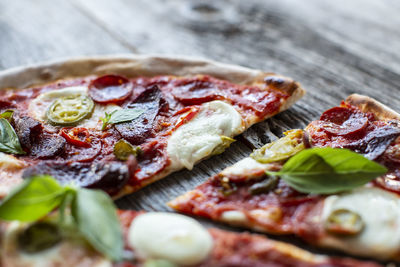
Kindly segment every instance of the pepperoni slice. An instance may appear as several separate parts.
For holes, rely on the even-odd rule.
[[[334,107],[324,112],[321,116],[320,120],[322,121],[321,126],[325,131],[331,134],[336,135],[344,136],[345,135],[354,134],[358,133],[362,131],[367,127],[368,123],[368,118],[364,114],[348,108],[342,107]]]
[[[205,102],[208,102],[214,100],[220,100],[226,97],[222,94],[223,90],[216,85],[217,84],[211,82],[206,79],[200,80],[195,79],[193,80],[186,80],[178,81],[175,85],[172,93],[176,99],[185,105],[199,105]]]
[[[78,146],[68,143],[65,152],[66,161],[69,162],[90,162],[94,160],[100,153],[102,148],[102,144],[101,140],[93,138],[91,142],[90,147]]]
[[[116,75],[106,75],[98,78],[92,81],[89,86],[89,94],[92,99],[97,102],[102,103],[112,103],[119,102],[123,101],[131,95],[133,86],[131,82],[126,78]]]

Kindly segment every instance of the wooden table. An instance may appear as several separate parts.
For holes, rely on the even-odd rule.
[[[54,0],[2,0],[0,4],[0,69],[63,57],[86,55],[126,53],[153,53],[198,56],[275,72],[291,77],[300,82],[308,91],[307,96],[289,110],[265,122],[254,126],[245,133],[223,154],[198,164],[193,171],[181,171],[138,192],[117,201],[119,207],[127,209],[168,210],[164,203],[199,184],[210,176],[249,154],[253,149],[281,135],[284,130],[303,127],[311,120],[316,119],[323,110],[337,104],[348,95],[355,92],[369,95],[400,111],[400,0],[310,0],[306,1],[292,0],[228,0],[224,1],[176,0],[72,0],[68,1]],[[296,243],[301,242],[293,238],[285,238]]]

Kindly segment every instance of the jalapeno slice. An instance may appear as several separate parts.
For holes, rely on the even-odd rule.
[[[341,235],[355,235],[361,232],[364,227],[364,223],[360,215],[355,212],[345,209],[339,209],[332,211],[326,220],[325,224],[325,228],[328,232]]]
[[[18,244],[20,249],[25,252],[30,253],[34,253],[42,251],[50,248],[54,246],[59,243],[62,239],[61,233],[59,229],[55,224],[44,222],[38,222],[30,226],[18,235]]]
[[[251,155],[251,157],[261,163],[269,163],[288,159],[290,157],[305,149],[305,146],[303,142],[303,130],[291,130],[284,133],[286,136],[279,139],[275,141],[265,145],[259,149],[255,150]]]
[[[139,156],[142,152],[141,148],[138,146],[133,146],[125,140],[122,139],[118,141],[114,146],[113,152],[117,159],[122,160],[124,161],[128,159],[130,155]]]
[[[47,111],[46,115],[49,122],[54,125],[71,126],[77,125],[81,121],[86,118],[90,117],[93,111],[94,107],[94,103],[92,99],[86,95],[78,94],[77,95],[73,95],[62,97],[54,101],[50,106]]]

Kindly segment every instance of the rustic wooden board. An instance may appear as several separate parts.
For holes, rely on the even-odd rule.
[[[253,149],[281,135],[284,130],[303,127],[326,109],[337,104],[348,95],[355,92],[371,96],[390,106],[396,110],[400,110],[399,88],[400,84],[400,2],[395,0],[368,1],[364,0],[310,0],[306,1],[290,0],[227,0],[223,1],[177,0],[132,0],[81,0],[35,0],[17,0],[13,1],[0,1],[0,69],[42,61],[59,57],[119,53],[158,53],[201,56],[220,61],[276,72],[297,79],[308,91],[306,97],[289,110],[265,122],[254,126],[245,133],[223,154],[198,164],[192,171],[181,171],[116,202],[119,207],[128,209],[167,210],[165,202],[196,186],[212,175],[249,154]]]

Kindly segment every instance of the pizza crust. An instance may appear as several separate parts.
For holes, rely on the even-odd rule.
[[[400,114],[385,105],[374,99],[370,97],[358,94],[353,94],[349,96],[348,96],[345,102],[355,106],[359,108],[362,112],[370,112],[374,114],[379,120],[391,120],[393,119],[400,120]]]
[[[0,72],[0,90],[11,88],[24,88],[52,83],[58,80],[63,79],[82,77],[93,75],[102,75],[111,73],[125,76],[131,78],[142,76],[172,75],[179,76],[208,75],[234,83],[244,85],[259,85],[262,83],[266,83],[271,87],[291,95],[288,99],[284,100],[280,108],[279,112],[286,110],[304,95],[305,91],[300,84],[287,77],[270,72],[266,72],[235,65],[221,63],[209,60],[189,57],[126,54],[124,55],[100,56],[93,56],[64,59],[28,66],[10,69]],[[247,127],[259,121],[254,117],[250,117],[246,119]]]

